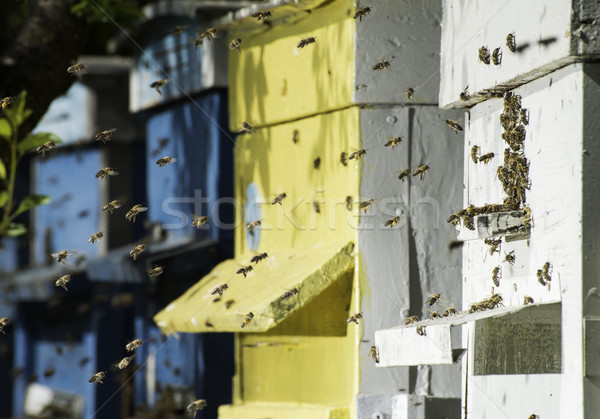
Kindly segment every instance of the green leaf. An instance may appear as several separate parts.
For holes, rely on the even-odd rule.
[[[48,195],[37,195],[33,194],[35,195],[30,195],[24,198],[19,205],[17,209],[10,217],[15,217],[20,214],[33,208],[36,206],[45,205],[49,203],[51,199]]]
[[[21,91],[14,99],[13,103],[3,110],[6,118],[10,120],[15,128],[19,127],[25,119],[30,116],[32,111],[28,109],[25,109],[26,91]]]
[[[5,206],[8,199],[8,193],[6,190],[2,190],[1,192],[0,190],[0,208],[4,207]]]
[[[10,237],[15,237],[20,236],[26,233],[27,231],[26,227],[22,224],[14,223],[10,223],[7,228],[6,235]]]
[[[62,140],[54,134],[50,133],[38,133],[27,136],[19,142],[18,147],[18,153],[21,155],[34,148],[36,148],[45,143],[51,141],[57,144],[62,142]]]
[[[5,118],[0,118],[0,137],[2,137],[8,140],[10,140],[12,134],[10,125],[7,119]]]
[[[1,159],[0,160],[0,180],[5,180],[7,176],[7,173],[5,165]]]

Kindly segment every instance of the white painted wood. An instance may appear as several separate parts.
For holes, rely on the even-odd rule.
[[[440,325],[431,325],[425,327],[425,335],[422,336],[416,333],[417,327],[406,327],[383,330],[380,330],[375,333],[375,344],[379,351],[380,362],[377,367],[405,366],[427,364],[452,364],[452,353],[451,325],[447,324]]]
[[[396,395],[392,397],[392,419],[425,419],[425,396],[420,396],[408,394],[403,394],[401,395]]]

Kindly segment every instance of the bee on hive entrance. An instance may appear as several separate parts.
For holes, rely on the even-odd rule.
[[[389,68],[391,65],[390,61],[384,60],[374,65],[372,68],[373,71],[378,71]]]
[[[524,296],[524,300],[523,304],[525,305],[529,304],[533,304],[534,303],[534,299],[532,297],[528,296]]]
[[[511,33],[507,35],[506,40],[506,45],[509,50],[514,53],[514,51],[515,53],[517,48],[516,41],[516,37],[514,33]]]
[[[416,329],[416,333],[420,336],[425,336],[426,334],[425,329],[427,328],[424,326],[417,326]]]
[[[119,172],[115,170],[116,169],[110,167],[106,167],[98,171],[95,176],[97,178],[101,178],[99,179],[104,180],[109,176],[115,176],[119,174]]]
[[[479,54],[478,56],[480,61],[488,65],[490,64],[490,53],[487,47],[486,46],[482,46],[479,50]]]
[[[500,283],[499,281],[501,277],[501,274],[500,267],[494,267],[492,271],[492,280],[495,286],[498,287],[499,287]]]
[[[84,64],[82,63],[78,63],[73,65],[72,65],[67,68],[67,72],[71,75],[73,76],[73,75],[84,72],[86,70]]]
[[[165,86],[169,81],[168,79],[159,79],[150,84],[150,87],[155,89],[159,94],[162,94],[161,89],[161,88]]]
[[[145,251],[146,250],[146,246],[145,244],[141,244],[136,246],[129,252],[130,257],[132,257],[134,261],[137,260],[138,255]]]
[[[471,97],[468,91],[469,86],[467,85],[463,91],[459,95],[460,100],[465,101],[471,100],[470,99]]]
[[[430,170],[430,167],[426,164],[420,166],[414,171],[413,176],[419,176],[419,180],[421,181],[422,180],[424,175]]]
[[[407,318],[406,317],[404,324],[405,326],[410,325],[410,324],[419,322],[419,317],[417,316],[411,316]]]
[[[172,157],[166,156],[162,158],[161,158],[156,161],[156,163],[159,167],[163,167],[168,164],[173,163],[177,161],[177,159]]]
[[[447,126],[454,130],[457,135],[459,131],[463,131],[463,127],[457,122],[453,120],[446,120],[445,122]]]
[[[371,12],[371,11],[370,7],[365,7],[358,10],[357,11],[354,15],[353,18],[356,19],[354,20],[359,19],[359,22],[363,20],[361,19],[364,17]]]
[[[281,297],[281,300],[285,300],[290,298],[293,296],[298,294],[299,292],[300,291],[296,288],[294,288],[290,290],[285,292]]]
[[[513,264],[515,263],[515,252],[514,250],[506,254],[505,252],[505,256],[504,261],[507,262],[512,265]]]
[[[545,280],[549,282],[550,280],[551,282],[551,277],[550,273],[551,265],[549,262],[546,262],[543,266],[542,270],[542,274]]]
[[[457,314],[456,309],[453,307],[447,307],[442,315],[442,317],[448,317],[448,316]]]
[[[495,49],[494,49],[492,53],[492,60],[495,66],[496,65],[500,65],[502,60],[502,52],[501,52],[499,47]]]
[[[252,312],[248,312],[250,313],[246,314],[241,324],[241,328],[243,328],[251,323],[252,319],[253,319],[254,315]]]
[[[397,225],[400,219],[400,217],[398,216],[396,216],[391,219],[385,222],[384,225],[385,227],[389,227],[391,228]]]
[[[192,219],[192,227],[196,227],[198,228],[207,223],[209,219],[208,216],[197,216],[194,214],[190,214],[190,215]]]
[[[348,156],[346,152],[342,152],[340,156],[340,162],[341,162],[343,166],[347,166],[348,162],[347,163],[347,158]]]
[[[493,152],[491,152],[484,155],[482,155],[479,159],[479,161],[485,163],[483,164],[488,164],[491,159],[495,156]]]
[[[308,45],[316,42],[315,37],[310,37],[303,39],[297,44],[297,48],[303,48]]]
[[[474,145],[471,150],[471,158],[474,163],[477,164],[479,160],[478,154],[479,154],[480,147],[476,145]]]

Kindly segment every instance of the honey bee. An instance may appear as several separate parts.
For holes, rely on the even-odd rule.
[[[457,135],[459,131],[463,131],[463,127],[460,124],[453,120],[446,120],[445,122],[447,126],[454,130]]]
[[[362,313],[362,311],[351,316],[347,319],[347,322],[348,324],[353,322],[357,325],[359,324],[358,320],[363,318]]]
[[[453,307],[447,307],[442,315],[442,317],[448,317],[448,316],[457,314],[456,309]]]
[[[2,317],[4,318],[0,318],[0,333],[1,331],[4,335],[6,332],[4,331],[4,327],[5,327],[9,324],[9,320],[8,317]]]
[[[249,135],[257,133],[256,132],[256,131],[248,122],[244,122],[243,121],[241,130],[237,131],[237,133],[244,133]]]
[[[492,280],[495,286],[498,287],[499,287],[499,281],[501,277],[501,274],[500,267],[494,267],[492,271]]]
[[[393,150],[395,146],[400,144],[403,140],[401,137],[396,137],[394,138],[388,137],[388,139],[384,145],[386,147],[390,147],[390,145]]]
[[[389,227],[391,228],[395,226],[399,222],[400,218],[399,216],[396,216],[391,219],[385,222],[384,225],[385,227]]]
[[[426,164],[419,166],[413,173],[413,177],[418,175],[420,181],[422,180],[424,175],[429,171],[430,167]]]
[[[186,28],[187,30],[187,26],[177,25],[179,26],[175,26],[170,32],[170,34],[178,35],[182,33]]]
[[[321,213],[321,210],[320,203],[315,201],[314,203],[313,201],[313,210],[317,213]]]
[[[14,97],[7,97],[0,99],[0,105],[1,109],[4,109],[11,105],[14,101]]]
[[[348,156],[346,152],[342,152],[340,155],[340,162],[341,162],[343,166],[347,166],[348,162],[347,159]]]
[[[259,220],[257,220],[247,224],[246,227],[247,231],[252,235],[254,234],[254,229],[255,229],[261,225],[261,221]]]
[[[491,153],[488,153],[479,157],[479,161],[485,163],[483,164],[488,164],[489,162],[495,155],[493,152],[489,152]]]
[[[529,121],[529,114],[527,109],[526,108],[522,108],[521,110],[520,108],[520,118],[521,122],[525,125],[528,125]]]
[[[371,346],[369,354],[370,358],[371,357],[375,363],[379,363],[379,352],[377,347],[375,346]]]
[[[426,326],[421,326],[423,325],[416,327],[416,333],[420,336],[425,336],[426,334]]]
[[[515,263],[515,254],[514,256],[515,251],[514,250],[506,254],[505,252],[505,256],[504,261],[507,262],[512,265],[513,264]]]
[[[410,101],[413,99],[415,92],[414,88],[408,88],[405,93],[406,97],[407,100]]]
[[[78,73],[84,72],[86,70],[84,64],[82,63],[79,63],[72,65],[67,68],[67,72],[72,76]]]
[[[494,65],[500,65],[502,60],[502,52],[501,52],[499,47],[497,48],[495,48],[492,53],[492,60]]]
[[[116,169],[110,167],[106,167],[98,171],[95,176],[97,178],[101,178],[101,180],[105,180],[108,176],[115,176],[119,174],[119,172],[115,170]]]
[[[469,86],[467,85],[463,91],[459,95],[460,100],[465,101],[471,100],[470,99],[471,97],[468,91]]]
[[[130,352],[133,351],[139,347],[143,344],[143,341],[140,339],[136,339],[126,344],[125,349],[126,347],[126,351]]]
[[[129,252],[129,254],[133,259],[134,261],[137,260],[138,255],[145,251],[146,250],[146,246],[145,244],[141,244],[136,246]]]
[[[441,297],[441,294],[437,293],[437,294],[430,295],[432,296],[425,302],[430,306],[432,306],[437,303],[438,303]]]
[[[135,356],[134,354],[133,356],[129,357],[125,357],[117,364],[117,368],[120,370],[122,370],[126,368],[128,366]]]
[[[353,18],[356,19],[354,20],[359,19],[359,22],[363,20],[361,19],[364,17],[371,12],[371,11],[370,7],[365,7],[358,10],[357,11],[354,15]]]
[[[318,169],[320,167],[321,161],[320,157],[318,157],[313,161],[313,165],[315,169]]]
[[[45,156],[45,153],[49,151],[55,147],[55,143],[53,141],[49,141],[37,147],[36,150],[37,153],[42,153],[42,156]]]
[[[71,276],[69,275],[65,275],[56,280],[55,285],[56,287],[60,286],[66,290],[64,291],[68,291],[67,286],[67,285],[71,280]]]
[[[241,53],[241,49],[240,48],[242,40],[241,38],[236,38],[232,40],[229,45],[229,49],[234,49]]]
[[[479,160],[478,154],[479,154],[480,147],[476,145],[474,145],[471,150],[471,158],[474,163],[477,164]]]
[[[537,276],[538,282],[545,287],[546,283],[543,276],[543,270],[539,269],[536,274]]]
[[[57,262],[65,264],[66,259],[68,255],[71,255],[76,253],[77,252],[73,252],[64,250],[56,253],[51,253],[51,257],[56,259]]]
[[[199,38],[202,39],[206,39],[210,42],[213,38],[217,37],[217,29],[213,27],[211,27],[207,29],[199,34]]]
[[[252,271],[253,271],[253,267],[251,265],[248,265],[244,266],[237,271],[236,274],[243,274],[244,278],[246,278],[248,273]]]
[[[246,314],[241,324],[241,328],[243,328],[251,323],[252,319],[253,319],[254,315],[252,312],[248,312],[250,313]]]
[[[281,205],[282,205],[282,200],[287,197],[287,194],[284,192],[276,196],[272,202],[272,205],[274,205],[278,203]]]
[[[258,254],[253,257],[252,256],[251,263],[253,263],[257,264],[261,261],[267,258],[268,256],[267,252],[263,252],[263,253]]]
[[[88,240],[88,242],[92,244],[99,240],[104,236],[103,232],[95,232]]]
[[[411,316],[407,318],[406,317],[404,324],[405,326],[414,323],[419,322],[419,317],[417,316]]]
[[[192,227],[196,227],[198,228],[207,223],[209,219],[208,216],[197,216],[194,214],[190,214],[190,215],[192,219]]]
[[[542,271],[544,279],[549,282],[551,281],[551,277],[550,273],[551,265],[549,262],[546,262],[543,266]]]
[[[358,160],[364,156],[365,154],[366,156],[366,151],[365,149],[361,149],[357,151],[351,153],[349,157],[349,160],[354,160],[352,159]]]
[[[534,299],[532,297],[528,296],[524,296],[524,299],[523,304],[525,305],[529,304],[533,304],[534,303]]]
[[[219,297],[222,297],[225,290],[228,289],[228,285],[227,284],[223,284],[215,288],[211,291],[211,295],[219,294]]]
[[[449,216],[447,220],[448,223],[452,223],[454,226],[458,226],[460,223],[460,217],[455,214],[453,214]]]
[[[95,136],[95,140],[97,141],[101,141],[104,143],[112,139],[112,134],[118,130],[114,127],[113,129],[102,131],[96,134]]]
[[[296,288],[294,288],[290,290],[285,292],[281,297],[281,300],[285,300],[292,297],[293,296],[299,294],[299,290]]]
[[[483,46],[480,48],[479,49],[479,60],[484,63],[488,65],[490,64],[490,53],[487,47]]]
[[[203,410],[206,406],[207,408],[207,403],[204,399],[201,399],[194,401],[187,406],[187,411],[193,415],[195,415],[198,410]]]
[[[234,300],[232,299],[225,302],[225,308],[228,309],[234,304]]]
[[[411,172],[409,168],[408,168],[398,174],[398,179],[404,182],[405,180],[409,179]]]
[[[56,371],[55,368],[49,368],[45,370],[43,374],[45,378],[49,378],[53,376],[54,375]]]
[[[258,23],[259,22],[262,20],[264,20],[269,17],[272,17],[272,15],[271,11],[267,10],[265,11],[260,11],[253,14],[251,16],[257,19]]]
[[[169,79],[158,79],[150,84],[150,87],[155,89],[159,94],[162,94],[161,89],[163,87],[169,82]]]
[[[163,273],[164,267],[160,266],[157,266],[152,269],[146,271],[148,272],[149,278],[155,278],[159,276]]]
[[[193,45],[194,45],[194,49],[196,49],[200,46],[202,45],[204,38],[200,37],[193,39],[191,37],[189,38]]]
[[[523,221],[523,225],[528,228],[531,228],[531,224],[532,220],[531,215],[531,210],[529,207],[525,207],[523,208],[524,214]]]
[[[517,48],[516,41],[516,37],[514,33],[511,33],[507,35],[506,40],[506,45],[509,50],[514,53],[514,51],[515,53]]]
[[[389,68],[391,66],[390,61],[384,60],[374,65],[372,68],[373,71],[378,71]]]
[[[430,320],[433,320],[441,318],[441,316],[438,311],[432,311],[434,312],[430,312]]]
[[[173,163],[177,161],[177,159],[172,157],[166,156],[162,158],[161,158],[156,161],[156,163],[159,167],[163,167],[168,164]]]
[[[375,201],[372,199],[368,199],[368,200],[361,202],[360,201],[359,207],[365,214],[367,210],[368,210]]]
[[[292,140],[295,143],[293,144],[297,144],[299,141],[299,129],[298,131],[297,129],[293,131]]]
[[[353,205],[353,201],[351,196],[347,196],[345,200],[345,205],[347,210],[350,211],[352,210]]]
[[[316,42],[315,37],[310,37],[303,39],[297,44],[297,48],[303,48],[308,45]]]
[[[93,383],[95,382],[101,384],[103,384],[103,381],[102,381],[105,377],[105,372],[99,372],[95,374],[89,379],[89,383]]]
[[[148,210],[148,208],[140,204],[136,204],[126,213],[125,217],[128,221],[132,222],[136,222],[136,217],[139,213],[144,212]]]

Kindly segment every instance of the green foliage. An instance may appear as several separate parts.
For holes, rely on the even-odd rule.
[[[34,195],[29,195],[22,200],[17,209],[12,216],[15,217],[26,211],[30,210],[36,206],[45,205],[50,202],[50,197],[45,195],[40,195],[32,194]]]
[[[0,118],[0,137],[1,137],[7,140],[10,140],[11,134],[11,128],[9,123],[8,120],[4,118]]]
[[[26,91],[22,91],[15,97],[13,103],[3,110],[4,114],[10,123],[10,124],[15,130],[31,115],[32,111],[25,108],[26,95]]]
[[[110,21],[111,19],[123,26],[130,26],[143,16],[141,9],[137,1],[133,0],[80,0],[71,7],[71,12],[80,17],[84,17],[90,22],[100,22],[105,23]]]
[[[5,232],[5,235],[11,237],[17,237],[22,235],[26,233],[27,232],[26,228],[23,224],[15,223],[9,223],[7,228]]]

